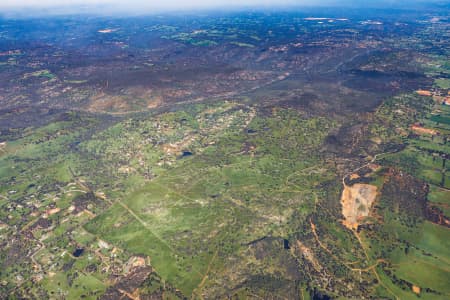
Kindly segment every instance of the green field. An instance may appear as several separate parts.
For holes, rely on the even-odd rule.
[[[436,78],[435,83],[439,88],[446,89],[450,89],[450,79],[437,79]]]
[[[291,196],[298,195],[295,205],[300,205],[309,199],[300,196],[310,190],[322,180],[327,180],[327,176],[316,177],[302,174],[301,170],[313,167],[317,159],[293,150],[299,147],[311,149],[318,146],[326,131],[327,121],[323,119],[302,120],[294,112],[280,112],[268,119],[254,119],[249,126],[256,134],[249,135],[224,132],[219,135],[216,144],[205,149],[203,153],[176,161],[176,166],[171,167],[170,172],[164,172],[150,183],[138,188],[103,214],[91,221],[86,227],[91,232],[135,253],[140,253],[150,256],[158,273],[177,286],[186,294],[191,294],[206,274],[208,264],[216,272],[220,272],[220,267],[229,256],[237,255],[242,249],[238,244],[245,244],[264,235],[288,234],[287,221],[295,211],[292,207],[293,202],[285,203]],[[255,150],[255,154],[237,155],[245,144],[252,144]],[[295,181],[288,180],[294,171],[296,175]],[[266,143],[269,133],[274,143]],[[286,146],[281,149],[274,145],[281,144]],[[294,135],[302,132],[308,132],[309,134]]]

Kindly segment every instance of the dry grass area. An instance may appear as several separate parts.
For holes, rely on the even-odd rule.
[[[342,212],[344,216],[343,224],[350,229],[357,229],[359,223],[363,218],[368,216],[370,212],[370,209],[377,196],[377,187],[372,185],[366,184],[355,184],[351,186],[345,186],[342,195],[341,200],[342,208]]]
[[[298,248],[305,259],[307,259],[313,266],[317,272],[321,272],[322,271],[322,267],[321,266],[317,260],[312,250],[308,248],[302,243],[298,240],[297,239],[297,244]]]
[[[188,148],[198,137],[198,135],[193,134],[189,134],[182,139],[182,140],[172,143],[165,144],[161,145],[161,148],[163,152],[167,155],[175,155],[177,156],[182,154],[183,150]]]
[[[122,93],[122,95],[111,95],[104,92],[103,91],[91,97],[90,102],[87,108],[88,111],[97,112],[127,112],[139,110],[151,109],[160,106],[163,101],[163,97],[151,89],[147,89],[142,87],[131,87]]]
[[[88,111],[97,112],[101,112],[108,111],[112,110],[119,111],[127,110],[129,107],[128,105],[121,96],[111,96],[102,92],[92,97],[91,97],[89,106],[88,107]]]

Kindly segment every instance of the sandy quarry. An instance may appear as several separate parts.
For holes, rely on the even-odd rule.
[[[366,184],[355,184],[351,186],[346,185],[342,194],[341,200],[342,208],[342,212],[344,216],[343,224],[350,229],[357,229],[359,223],[363,218],[368,216],[372,205],[376,198],[377,194],[377,187],[372,185]]]

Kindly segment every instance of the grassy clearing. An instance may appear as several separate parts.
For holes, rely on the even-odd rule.
[[[436,123],[436,125],[442,124],[449,125],[450,125],[450,116],[446,115],[436,114],[438,115],[434,115],[429,119],[432,121]]]
[[[405,280],[424,289],[429,288],[443,295],[450,293],[449,287],[450,275],[450,261],[448,261],[448,253],[450,236],[450,232],[444,227],[428,222],[423,222],[416,228],[411,229],[402,225],[393,219],[391,220],[387,219],[391,226],[386,225],[386,230],[392,232],[401,241],[406,241],[406,245],[409,250],[404,252],[400,250],[392,253],[389,258],[393,265],[394,274],[400,279]]]
[[[439,88],[446,89],[450,89],[450,79],[440,78],[442,79],[436,79],[435,81],[435,85],[439,87]]]
[[[433,263],[419,257],[421,255],[409,255],[399,262],[399,267],[395,271],[396,276],[409,282],[423,289],[428,288],[441,293],[446,294],[450,293],[449,285],[450,281],[449,275],[449,270],[435,262]]]
[[[423,229],[423,234],[418,246],[422,248],[426,251],[433,254],[439,258],[442,262],[450,263],[448,259],[448,249],[450,249],[450,231],[444,227],[429,222],[425,222]]]
[[[63,298],[72,300],[81,299],[97,299],[106,289],[105,285],[99,280],[93,276],[80,273],[75,273],[70,274],[64,273],[57,273],[46,279],[43,283],[51,297],[58,298]],[[72,278],[70,280],[70,286],[68,283],[68,278]]]
[[[286,235],[290,230],[287,222],[297,207],[305,201],[313,201],[312,197],[301,197],[302,194],[308,193],[324,180],[330,179],[325,168],[315,175],[311,173],[317,164],[317,157],[306,153],[320,146],[331,124],[325,119],[302,119],[295,111],[277,111],[269,118],[256,118],[249,124],[253,134],[235,130],[221,129],[215,133],[215,143],[203,149],[192,157],[175,160],[169,172],[161,172],[158,177],[128,193],[105,213],[97,217],[86,225],[87,230],[132,253],[147,255],[151,257],[152,264],[164,279],[180,288],[186,295],[190,295],[202,280],[213,254],[218,252],[217,262],[210,264],[211,272],[220,272],[220,262],[242,250],[242,245],[266,235],[274,234]],[[203,119],[195,120],[188,116],[183,116],[183,123],[198,128],[206,128]],[[162,121],[174,124],[178,123],[178,115],[164,115]],[[118,137],[127,136],[128,132],[117,126],[111,134]],[[168,131],[175,144],[179,135],[175,126],[175,131]],[[221,107],[207,110],[216,114],[224,111]],[[120,138],[115,143],[115,147],[120,147]],[[302,168],[310,171],[299,172]]]

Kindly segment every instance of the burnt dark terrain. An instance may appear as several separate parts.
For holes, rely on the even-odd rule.
[[[425,23],[400,16],[393,20],[379,11],[377,22],[367,23],[367,16],[356,14],[354,19],[304,20],[312,13],[262,13],[231,15],[142,17],[119,19],[85,18],[50,18],[2,21],[1,66],[0,70],[2,114],[2,129],[19,117],[31,123],[30,114],[39,122],[56,109],[72,109],[93,112],[122,114],[215,98],[247,96],[256,102],[274,104],[275,100],[289,107],[301,108],[314,113],[346,113],[372,111],[385,98],[393,94],[430,86],[432,82],[424,76],[420,61],[425,59],[422,53],[406,48],[399,42],[424,29]]]

